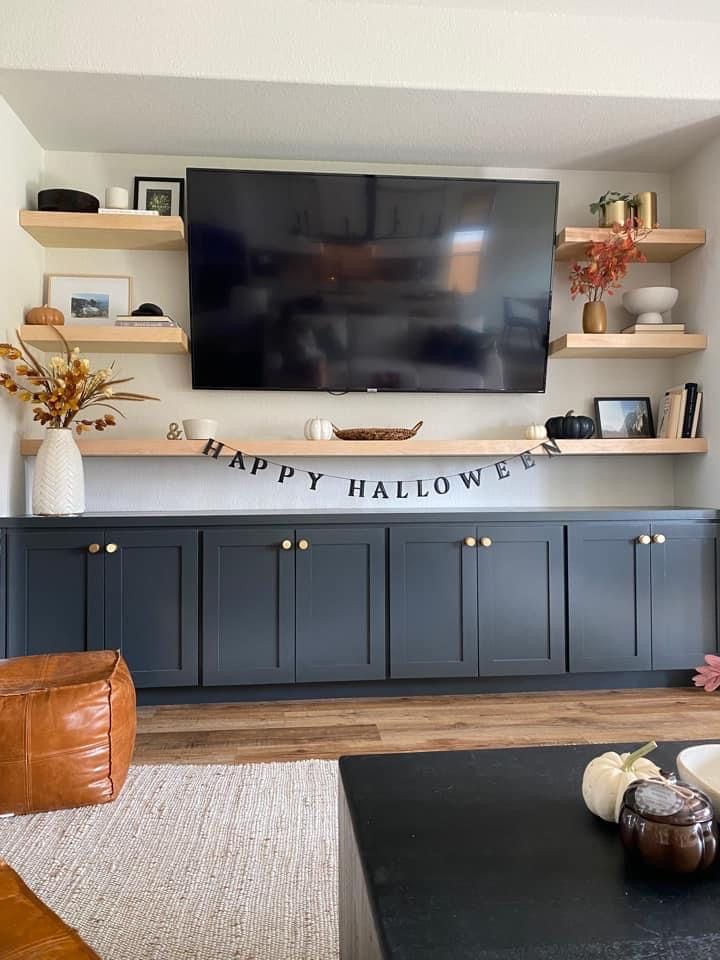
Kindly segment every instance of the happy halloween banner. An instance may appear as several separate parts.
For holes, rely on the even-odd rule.
[[[550,457],[561,455],[561,450],[554,440],[547,439],[516,455],[465,471],[426,478],[400,480],[357,478],[317,472],[281,463],[255,455],[249,455],[221,441],[211,438],[207,442],[202,452],[204,456],[218,460],[225,449],[230,458],[227,465],[229,469],[242,471],[252,477],[270,470],[278,484],[284,484],[300,476],[308,478],[310,491],[316,492],[322,479],[338,480],[347,483],[347,494],[349,498],[385,500],[404,500],[412,496],[422,499],[432,494],[447,495],[454,486],[469,491],[480,487],[483,472],[494,469],[500,481],[511,476],[510,463],[519,460],[525,471],[533,468],[536,463],[533,453],[541,448]]]

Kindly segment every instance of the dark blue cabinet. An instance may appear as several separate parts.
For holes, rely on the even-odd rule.
[[[718,599],[720,592],[718,554],[718,532],[720,527],[717,523],[677,522],[654,522],[651,527],[652,601],[652,665],[654,669],[690,669],[702,663],[705,653],[718,653],[719,621]]]
[[[130,667],[136,686],[148,687],[196,685],[198,681],[199,665],[198,624],[198,535],[196,531],[173,528],[163,529],[120,528],[105,530],[105,648],[121,650]],[[111,544],[117,547],[112,553],[106,552]]]
[[[7,605],[7,656],[13,656],[103,649],[104,643],[104,594],[105,574],[104,529],[85,528],[81,530],[42,531],[9,530],[7,534],[7,591],[10,601]]]
[[[384,679],[386,675],[386,615],[385,530],[381,528],[341,527],[300,527],[296,532],[296,544],[307,545],[305,549],[297,549],[295,554],[296,612],[295,664],[297,682],[316,681],[371,680]]]
[[[390,531],[390,675],[394,678],[477,677],[478,671],[477,547],[465,545],[466,538],[475,536],[475,525],[423,524],[393,527]]]
[[[564,548],[564,531],[562,525],[518,524],[501,524],[479,526],[477,539],[478,573],[479,668],[480,676],[562,674],[566,668]]]
[[[570,525],[568,529],[568,585],[569,663],[571,672],[650,670],[652,664],[651,623],[651,559],[652,543],[648,523],[593,522]]]
[[[294,634],[295,630],[295,584],[294,529],[285,527],[263,527],[255,529],[242,528],[205,530],[203,534],[203,660],[202,681],[204,685],[261,684],[295,682]]]

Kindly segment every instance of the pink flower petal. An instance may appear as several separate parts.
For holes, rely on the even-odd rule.
[[[713,692],[720,687],[720,675],[709,680],[705,684],[705,690],[708,692]]]
[[[720,656],[709,654],[705,655],[705,662],[712,668],[720,671]]]

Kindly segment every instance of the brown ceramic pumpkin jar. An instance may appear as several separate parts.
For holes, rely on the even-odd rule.
[[[25,323],[29,325],[64,325],[64,315],[61,310],[46,305],[35,307],[28,310],[25,317]]]
[[[716,859],[718,848],[718,834],[713,807],[707,795],[682,782],[666,783],[649,780],[632,783],[625,793],[619,821],[621,839],[626,848],[651,866],[677,873],[690,873],[710,867]]]

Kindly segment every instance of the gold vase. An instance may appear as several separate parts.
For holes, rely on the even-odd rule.
[[[584,333],[591,334],[604,334],[607,330],[607,314],[605,302],[600,301],[588,302],[584,303],[582,324]]]
[[[647,191],[636,194],[634,198],[635,214],[636,220],[640,222],[645,229],[654,229],[658,224],[657,194],[651,191]]]
[[[600,208],[599,219],[599,226],[604,227],[610,227],[616,222],[624,224],[630,216],[630,208],[628,203],[623,200],[619,200],[604,205]]]

